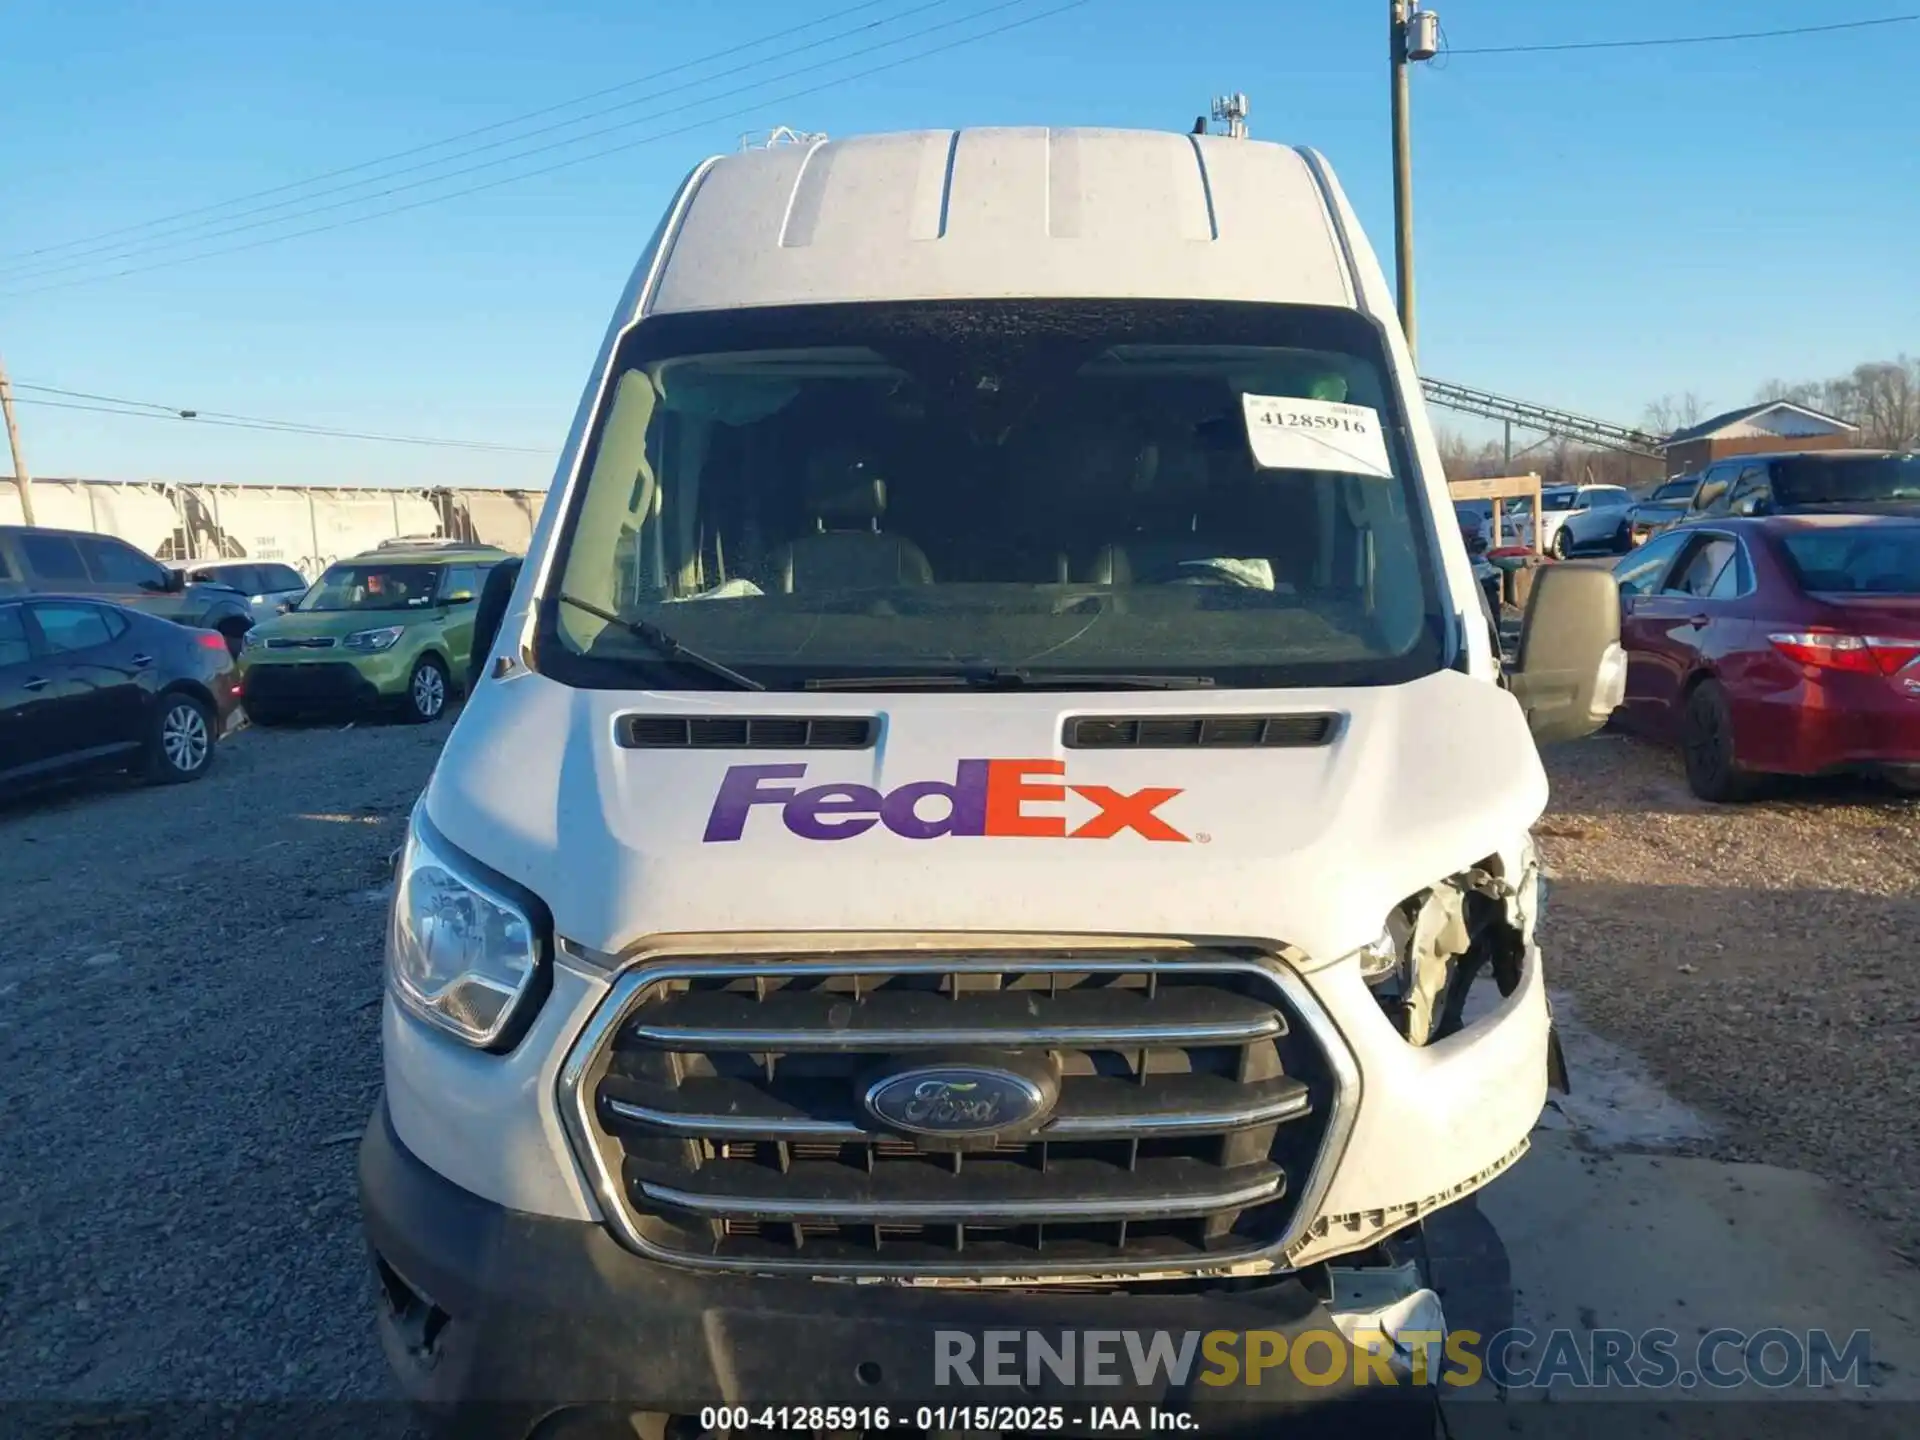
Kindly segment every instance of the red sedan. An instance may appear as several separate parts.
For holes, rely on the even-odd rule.
[[[1615,566],[1622,604],[1622,643],[1630,656],[1626,699],[1616,718],[1623,727],[1682,747],[1689,786],[1704,800],[1741,799],[1763,774],[1879,773],[1907,789],[1920,790],[1920,517],[1801,515],[1702,522],[1661,533]]]

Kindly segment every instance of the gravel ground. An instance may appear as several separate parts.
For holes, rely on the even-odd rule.
[[[384,1396],[386,1373],[371,1332],[372,1292],[358,1229],[354,1147],[377,1094],[379,963],[386,863],[445,734],[444,726],[241,731],[222,746],[213,773],[195,785],[157,790],[114,782],[0,809],[0,1068],[0,1396],[105,1402]]]
[[[239,732],[204,783],[165,791],[111,783],[0,809],[0,1240],[0,1398],[136,1406],[157,1401],[371,1400],[388,1394],[354,1204],[354,1144],[376,1095],[379,944],[386,862],[445,733],[443,726]],[[1556,984],[1571,991],[1587,1024],[1648,1057],[1671,1089],[1721,1122],[1719,1153],[1813,1170],[1839,1182],[1908,1255],[1920,1255],[1920,1017],[1909,953],[1920,908],[1920,804],[1862,788],[1804,787],[1750,808],[1714,809],[1688,799],[1675,760],[1628,740],[1604,735],[1548,756],[1556,797],[1542,840],[1557,878],[1547,918]],[[388,1411],[334,1411],[354,1435],[394,1429]]]
[[[1644,1056],[1667,1088],[1715,1121],[1721,1137],[1706,1150],[1718,1158],[1771,1163],[1821,1174],[1875,1222],[1907,1263],[1920,1265],[1920,992],[1916,992],[1913,948],[1920,929],[1920,802],[1865,782],[1782,782],[1761,802],[1727,808],[1696,801],[1685,786],[1678,755],[1609,732],[1547,754],[1554,799],[1539,836],[1554,878],[1545,927],[1552,984],[1573,994],[1584,1023]]]

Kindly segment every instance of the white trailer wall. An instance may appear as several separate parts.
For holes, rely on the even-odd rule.
[[[545,498],[542,492],[463,491],[454,493],[455,504],[465,508],[473,539],[516,554],[524,554],[530,544],[534,526]]]
[[[180,522],[172,498],[163,486],[143,484],[105,484],[75,481],[35,482],[32,489],[36,523],[45,527],[113,534],[155,554],[172,538]],[[18,492],[9,479],[0,482],[0,524],[23,524]]]
[[[318,575],[309,562],[313,544],[309,499],[305,491],[267,487],[182,487],[183,506],[191,522],[192,533],[187,543],[192,559],[237,558],[280,561],[295,566],[311,579]]]
[[[382,541],[405,535],[431,536],[440,533],[440,518],[430,499],[422,492],[318,490],[310,492],[314,508],[315,549],[310,557],[319,569],[341,558],[372,549]]]
[[[293,565],[312,580],[330,563],[400,536],[446,536],[474,540],[520,554],[527,549],[545,492],[484,489],[410,490],[252,486],[209,486],[43,479],[33,484],[36,523],[47,527],[114,534],[161,558],[278,560]],[[23,523],[17,493],[9,478],[0,478],[0,524]]]

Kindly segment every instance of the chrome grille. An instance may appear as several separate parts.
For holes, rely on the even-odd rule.
[[[653,960],[625,974],[562,1076],[570,1123],[621,1234],[642,1252],[691,1265],[831,1274],[1016,1276],[1203,1269],[1274,1254],[1294,1237],[1352,1093],[1352,1063],[1300,983],[1280,962],[1255,952],[1174,948],[965,954],[784,955]],[[983,1061],[1045,1058],[1059,1076],[1058,1098],[1045,1122],[1020,1134],[966,1138],[897,1135],[861,1105],[862,1082],[878,1070],[956,1053]]]
[[[332,648],[336,642],[333,637],[304,637],[300,638],[270,638],[267,642],[267,648],[277,650],[300,649],[325,649]]]

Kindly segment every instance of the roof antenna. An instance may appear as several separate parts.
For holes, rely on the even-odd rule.
[[[1212,108],[1212,119],[1227,126],[1226,135],[1231,138],[1244,139],[1250,136],[1246,122],[1250,108],[1248,97],[1242,91],[1214,98]]]

